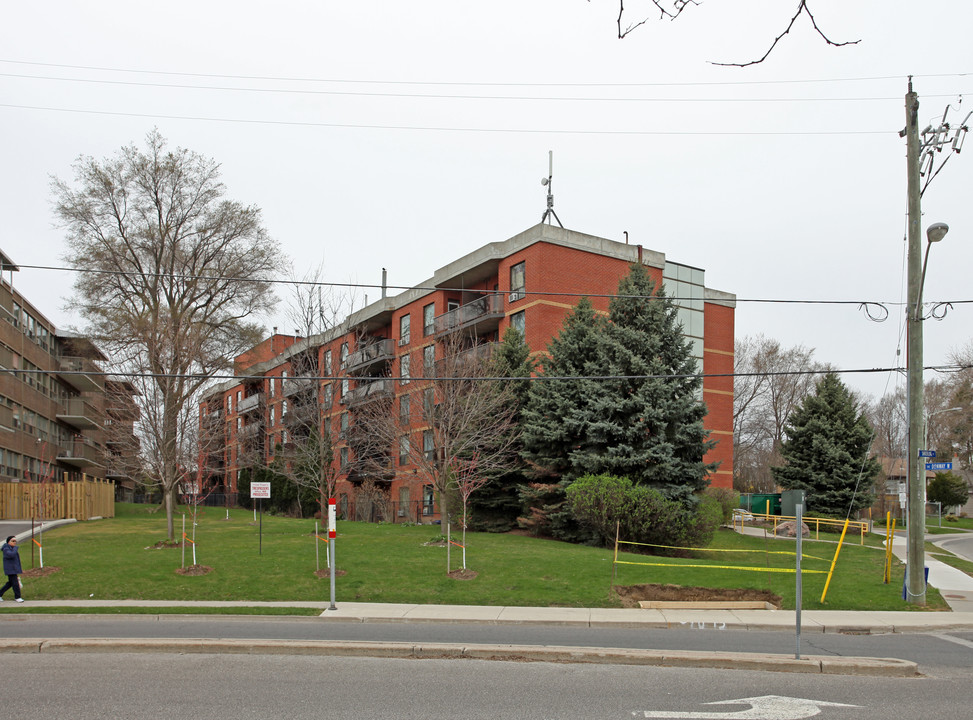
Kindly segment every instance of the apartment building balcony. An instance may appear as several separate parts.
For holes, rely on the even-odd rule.
[[[382,339],[363,346],[347,356],[341,365],[342,370],[351,375],[366,374],[369,370],[378,365],[391,362],[395,356],[395,342],[391,339]]]
[[[259,392],[252,395],[242,398],[237,405],[237,412],[241,414],[249,413],[259,409],[264,398],[264,394]]]
[[[282,418],[285,425],[290,428],[298,426],[312,426],[317,422],[318,416],[314,403],[294,403],[289,406],[287,411]]]
[[[105,386],[105,378],[101,369],[89,359],[80,357],[61,357],[57,374],[60,379],[73,387],[80,392],[104,392]]]
[[[435,377],[456,377],[469,374],[464,370],[471,365],[489,360],[498,345],[495,341],[479,344],[457,353],[453,356],[441,359],[435,362],[434,367]]]
[[[101,413],[92,405],[81,398],[70,398],[63,405],[63,409],[56,413],[56,419],[80,430],[87,430],[99,428],[102,424],[99,420]]]
[[[131,477],[128,470],[121,466],[114,466],[110,465],[106,468],[105,475],[106,479],[118,481],[132,478]]]
[[[287,398],[307,393],[312,395],[316,387],[316,381],[305,378],[288,378],[284,380],[283,392],[283,396]]]
[[[239,441],[249,440],[263,433],[263,422],[251,422],[244,425],[238,430],[237,434]]]
[[[474,335],[479,335],[492,331],[496,331],[503,316],[503,297],[498,294],[490,294],[481,297],[435,318],[434,323],[435,334],[437,338],[460,331],[467,331]]]
[[[347,477],[348,481],[355,483],[370,480],[376,482],[391,482],[395,476],[392,457],[388,455],[377,455],[370,458],[356,460],[348,472]]]
[[[383,398],[390,398],[394,397],[394,382],[390,379],[383,379],[363,384],[362,384],[341,396],[341,403],[349,407]]]
[[[92,442],[83,438],[77,438],[72,442],[59,446],[57,452],[57,462],[79,468],[88,467],[104,467],[105,461],[104,453]]]

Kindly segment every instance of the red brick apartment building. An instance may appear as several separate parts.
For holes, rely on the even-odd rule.
[[[438,269],[432,278],[393,297],[384,297],[355,313],[330,332],[309,339],[276,334],[237,359],[235,374],[242,376],[211,390],[201,405],[201,423],[226,440],[216,444],[208,462],[212,479],[234,493],[239,472],[258,458],[271,460],[275,449],[288,442],[290,428],[316,396],[326,420],[346,430],[353,423],[355,410],[376,397],[393,398],[393,410],[411,402],[414,408],[423,402],[423,378],[431,377],[445,340],[460,330],[480,343],[497,342],[511,324],[520,329],[533,353],[542,354],[581,294],[590,296],[597,311],[607,311],[610,297],[633,263],[641,261],[679,307],[679,316],[704,374],[703,397],[709,411],[704,424],[717,444],[706,458],[721,463],[710,483],[719,487],[732,487],[732,428],[735,295],[705,288],[703,270],[669,261],[663,253],[541,223],[505,241],[491,243]],[[388,471],[381,478],[400,519],[429,521],[439,516],[430,482],[391,447]],[[336,433],[339,511],[348,518],[360,479],[353,469],[354,450]],[[432,434],[416,414],[403,413],[413,419],[402,429],[409,442],[427,444]],[[294,377],[311,373],[294,369],[315,367],[314,383]]]

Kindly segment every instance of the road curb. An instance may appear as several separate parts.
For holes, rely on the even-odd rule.
[[[382,642],[191,639],[34,639],[0,640],[0,653],[145,653],[291,655],[431,659],[451,658],[512,661],[636,665],[663,667],[700,668],[865,676],[912,677],[918,674],[918,665],[913,662],[892,658],[807,656],[799,659],[785,655],[753,653],[724,653],[660,650],[520,645],[430,643],[426,644]]]

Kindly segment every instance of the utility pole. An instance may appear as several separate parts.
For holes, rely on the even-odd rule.
[[[907,249],[907,401],[908,433],[907,468],[908,510],[906,600],[916,604],[925,605],[926,597],[924,562],[925,481],[925,472],[920,470],[919,455],[924,407],[922,310],[920,304],[922,272],[921,237],[921,222],[920,151],[918,121],[919,102],[910,77],[905,102],[906,114],[908,218]]]
[[[949,138],[951,128],[947,120],[949,105],[937,127],[930,125],[920,132],[918,115],[919,103],[910,75],[905,101],[906,113],[906,128],[899,134],[907,139],[908,244],[907,283],[907,380],[908,448],[907,452],[908,516],[906,600],[924,606],[926,599],[924,552],[926,487],[925,458],[920,458],[919,453],[925,440],[925,426],[923,332],[924,312],[922,302],[923,287],[930,246],[944,237],[949,227],[944,223],[935,223],[927,229],[926,257],[921,256],[921,196],[954,152],[959,155],[968,129],[967,123],[973,111],[956,128],[951,144]],[[949,148],[944,157],[940,153]]]

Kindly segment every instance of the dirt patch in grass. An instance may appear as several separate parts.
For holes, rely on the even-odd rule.
[[[180,568],[175,571],[178,574],[188,576],[197,576],[206,575],[214,569],[208,566],[195,564],[197,565],[191,565],[184,568]]]
[[[325,568],[315,572],[314,575],[319,578],[330,578],[330,568]],[[347,574],[347,570],[337,569],[335,575],[335,577],[343,576]]]
[[[458,569],[448,573],[448,576],[454,579],[463,580],[471,580],[477,577],[478,573],[475,571],[468,569]]]
[[[182,548],[184,544],[183,542],[174,540],[163,540],[151,546],[148,546],[144,549],[171,549]]]
[[[630,608],[638,608],[640,601],[692,602],[733,601],[757,601],[769,603],[777,607],[781,607],[781,597],[768,590],[741,588],[713,588],[682,586],[670,584],[641,584],[629,586],[616,586],[614,589],[622,601],[623,607]]]
[[[22,573],[22,577],[44,577],[55,573],[60,572],[61,568],[56,566],[49,566],[42,568],[35,568],[27,570]]]

